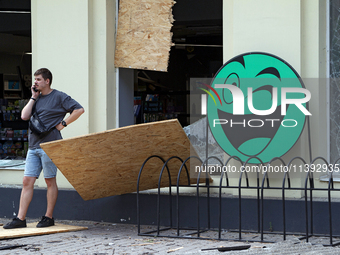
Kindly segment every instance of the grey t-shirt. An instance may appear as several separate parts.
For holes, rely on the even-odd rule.
[[[62,121],[67,113],[72,113],[73,110],[83,108],[80,104],[65,93],[55,89],[47,95],[41,95],[41,93],[35,103],[35,110],[39,118],[48,130],[54,127]],[[29,148],[32,149],[41,148],[40,143],[52,141],[62,139],[61,132],[54,128],[49,134],[41,138],[35,134],[29,129]]]

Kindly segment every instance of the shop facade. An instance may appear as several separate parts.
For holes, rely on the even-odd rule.
[[[79,120],[63,131],[64,138],[79,136],[134,124],[133,104],[136,76],[136,71],[132,69],[118,68],[114,65],[115,45],[115,37],[117,29],[118,2],[109,0],[96,1],[96,0],[53,1],[31,0],[32,46],[32,72],[41,67],[48,67],[54,74],[53,88],[66,92],[77,100],[84,107],[85,112]],[[337,9],[338,1],[322,0],[286,0],[278,1],[222,0],[222,18],[223,50],[221,58],[223,63],[236,56],[248,52],[265,52],[278,56],[288,62],[300,75],[303,79],[314,79],[313,86],[307,87],[312,96],[310,104],[311,148],[313,157],[321,156],[334,165],[339,154],[338,149],[337,128],[338,118],[336,98],[337,85],[328,78],[337,78],[338,56],[336,45],[338,17]],[[57,206],[69,209],[56,211],[60,218],[77,219],[88,219],[132,223],[136,222],[136,198],[134,194],[130,194],[85,202],[79,197],[65,177],[59,174],[58,181],[61,191]],[[300,156],[309,161],[309,139],[306,127],[295,146],[282,158],[287,161],[296,156]],[[7,185],[21,185],[23,170],[2,169],[0,183]],[[7,202],[19,199],[20,188],[1,188],[1,193],[8,197]],[[328,186],[328,172],[315,182],[318,187]],[[40,177],[37,183],[38,188],[36,198],[44,195],[44,180]],[[147,205],[151,206],[155,199],[151,191],[146,197]],[[292,199],[300,199],[304,196],[300,190],[290,195]],[[305,179],[294,179],[294,184],[302,186]],[[0,213],[9,217],[13,210],[9,208]],[[30,217],[40,216],[35,208]],[[219,178],[213,179],[213,183],[219,183]],[[236,195],[237,189],[229,194]],[[247,195],[252,196],[253,190]]]

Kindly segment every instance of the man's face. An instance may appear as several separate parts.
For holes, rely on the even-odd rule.
[[[46,79],[46,80],[41,76],[43,75],[37,75],[35,76],[35,80],[34,84],[37,90],[42,91],[44,88],[49,86],[49,79]]]

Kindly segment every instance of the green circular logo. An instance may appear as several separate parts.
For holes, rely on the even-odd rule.
[[[266,53],[255,52],[242,54],[233,58],[223,65],[214,77],[210,86],[211,93],[207,101],[207,115],[210,128],[215,140],[226,153],[232,156],[237,156],[244,161],[250,157],[256,156],[264,162],[268,162],[275,157],[280,157],[290,150],[301,135],[308,112],[306,105],[310,97],[309,91],[305,89],[304,85],[299,75],[288,63],[276,56]]]

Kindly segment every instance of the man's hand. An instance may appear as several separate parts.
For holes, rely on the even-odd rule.
[[[60,122],[56,127],[57,130],[61,131],[64,127]]]
[[[31,116],[33,107],[34,103],[35,105],[36,100],[39,96],[40,92],[38,91],[34,91],[35,85],[32,85],[31,88],[32,95],[31,98],[22,110],[21,112],[21,116],[22,120],[29,120]]]
[[[36,90],[35,91],[36,87],[35,85],[32,85],[31,88],[32,97],[36,99],[37,99],[40,93],[40,91],[38,90]]]
[[[66,123],[68,125],[75,121],[76,120],[84,113],[84,109],[82,108],[78,109],[73,110],[73,111],[68,118],[64,120]],[[61,121],[56,127],[57,130],[61,131],[65,126],[64,127],[61,123]]]

